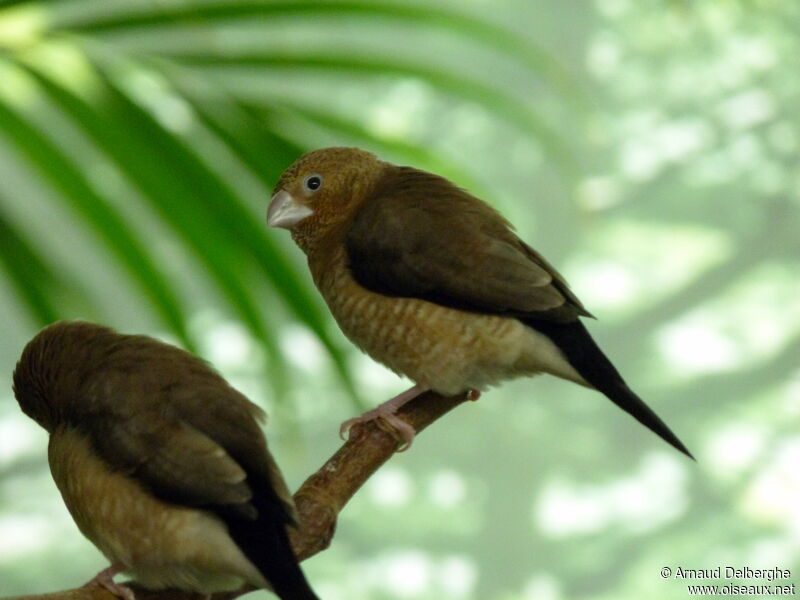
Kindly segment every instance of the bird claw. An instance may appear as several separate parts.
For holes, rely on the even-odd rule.
[[[375,421],[376,425],[394,437],[401,444],[396,451],[401,452],[411,447],[416,434],[414,428],[396,415],[397,411],[407,403],[426,391],[421,385],[415,384],[414,386],[385,402],[376,408],[366,412],[360,416],[344,421],[340,427],[340,437],[346,440],[345,436],[354,425]]]
[[[479,400],[481,396],[481,392],[479,390],[473,389],[469,389],[466,393],[466,400],[471,401],[475,401]]]
[[[344,441],[348,441],[349,437],[349,432],[352,427],[357,424],[361,422],[360,417],[356,417],[347,420],[341,423],[339,430],[339,437]]]
[[[124,569],[116,564],[100,572],[82,587],[101,586],[117,597],[123,600],[136,600],[134,592],[128,587],[124,585],[113,582],[113,576]]]
[[[415,437],[416,433],[413,427],[394,413],[394,411],[382,410],[380,406],[379,408],[369,411],[358,417],[352,418],[345,421],[341,424],[339,432],[340,436],[343,440],[349,439],[349,432],[353,426],[374,421],[379,428],[393,436],[400,444],[396,452],[402,452],[408,450],[411,446]]]
[[[413,427],[405,421],[394,414],[379,415],[375,420],[377,426],[391,435],[400,444],[396,451],[403,452],[409,449],[413,443],[416,433]]]
[[[107,582],[109,583],[101,582],[99,583],[114,595],[124,600],[136,600],[134,592],[127,586],[115,583],[113,581]]]

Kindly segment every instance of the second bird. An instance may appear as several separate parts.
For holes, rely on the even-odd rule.
[[[174,589],[204,593],[240,590],[245,584],[259,588],[271,587],[282,600],[318,600],[300,569],[286,529],[297,521],[294,503],[258,423],[265,417],[263,411],[228,384],[208,364],[185,351],[146,336],[124,335],[102,326],[83,322],[60,322],[43,329],[25,348],[14,372],[14,390],[22,410],[50,433],[48,454],[52,475],[79,530],[101,550],[112,564],[91,580],[125,600],[134,600],[133,590],[112,580],[116,572],[127,572],[146,589]]]
[[[579,320],[591,316],[560,274],[538,252],[521,240],[500,213],[445,178],[410,167],[393,165],[357,148],[328,148],[307,153],[290,166],[280,178],[267,214],[268,225],[289,229],[295,242],[306,253],[312,276],[344,334],[367,354],[416,383],[412,388],[362,416],[343,423],[343,431],[358,422],[379,418],[389,422],[407,445],[413,440],[414,430],[394,413],[406,402],[429,389],[447,396],[468,392],[475,398],[486,388],[512,378],[548,373],[597,390],[685,455],[692,456],[675,434],[628,386]]]

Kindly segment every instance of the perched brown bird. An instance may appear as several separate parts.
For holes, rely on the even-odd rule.
[[[502,380],[544,372],[596,389],[684,454],[692,455],[667,426],[628,386],[591,337],[579,318],[590,315],[558,272],[540,254],[517,237],[511,226],[497,211],[444,178],[411,167],[391,165],[357,148],[326,148],[303,155],[281,175],[268,211],[268,225],[290,229],[294,240],[307,255],[312,276],[343,332],[368,355],[415,382],[415,386],[374,410],[342,424],[343,431],[355,423],[377,417],[392,424],[408,445],[415,432],[394,414],[399,406],[428,389],[448,396],[468,392],[475,395]]]
[[[182,350],[146,336],[122,335],[108,328],[86,322],[59,322],[44,329],[26,346],[14,372],[14,390],[22,410],[50,433],[48,453],[52,475],[70,512],[82,533],[113,563],[89,583],[99,583],[118,596],[131,600],[133,591],[112,581],[114,574],[125,571],[147,589],[170,588],[205,593],[236,590],[247,584],[261,588],[271,587],[283,600],[313,600],[317,598],[303,575],[288,539],[286,526],[297,522],[293,501],[259,426],[265,413],[233,388],[205,362]]]

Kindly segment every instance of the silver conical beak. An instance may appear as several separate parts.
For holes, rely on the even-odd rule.
[[[290,229],[295,225],[307,217],[313,215],[313,210],[309,207],[296,201],[293,196],[284,190],[279,190],[272,198],[267,213],[267,224],[271,227]]]

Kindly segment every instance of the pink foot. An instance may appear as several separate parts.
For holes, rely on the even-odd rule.
[[[93,579],[86,583],[83,587],[89,587],[98,585],[103,587],[116,596],[124,600],[135,600],[135,596],[132,590],[125,586],[114,582],[112,577],[126,569],[122,564],[115,563],[97,574]]]
[[[397,416],[396,412],[405,404],[427,390],[416,384],[411,388],[385,402],[376,408],[366,412],[360,416],[345,421],[341,424],[339,433],[343,440],[353,426],[371,421],[375,421],[378,426],[392,435],[401,444],[397,451],[401,452],[407,450],[412,444],[416,433],[413,427]]]

